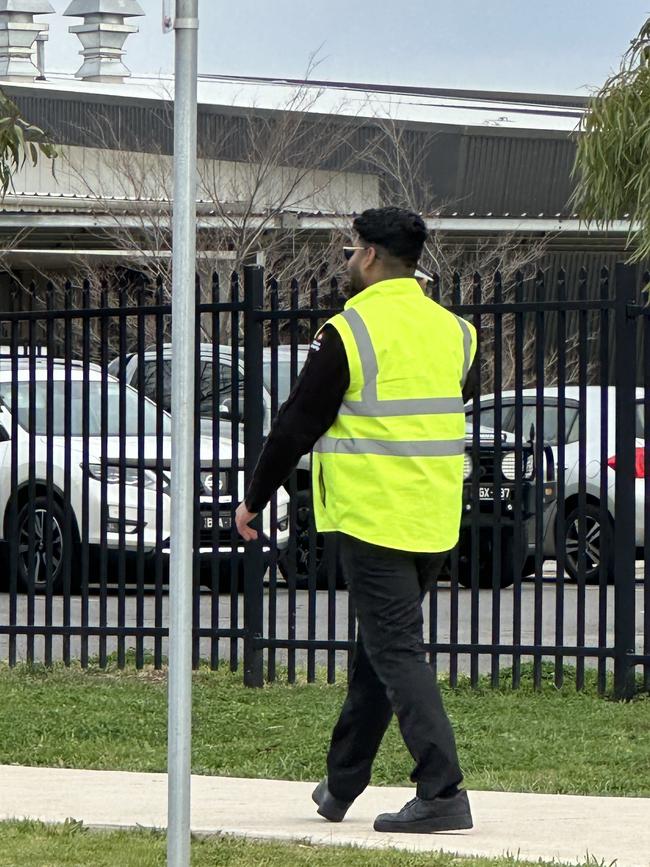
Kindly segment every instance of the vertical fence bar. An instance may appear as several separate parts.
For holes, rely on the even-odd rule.
[[[244,269],[244,298],[245,310],[244,333],[244,417],[246,421],[244,433],[245,467],[245,488],[249,484],[262,447],[264,418],[263,409],[263,324],[259,314],[263,306],[264,284],[263,267],[247,265]],[[263,651],[260,643],[263,632],[263,587],[264,565],[262,534],[262,516],[258,515],[252,525],[258,532],[258,540],[247,543],[244,558],[244,682],[247,686],[258,687],[263,685]]]
[[[324,563],[315,562],[315,569],[310,569],[308,584],[308,620],[307,639],[312,643],[316,640],[317,612],[317,591],[324,564],[330,576],[334,573],[331,567],[331,558],[323,551]],[[309,546],[309,560],[317,561],[316,536],[313,517],[309,522],[308,542]],[[307,674],[308,682],[314,682],[316,678],[316,653],[315,649],[310,648],[307,655]],[[309,305],[312,310],[316,309],[318,302],[317,285],[313,278],[310,282]],[[313,341],[316,333],[317,321],[310,318],[307,323],[309,328],[309,344]],[[330,584],[328,590],[331,594],[331,584]]]
[[[31,627],[35,625],[35,594],[39,573],[37,561],[36,533],[37,525],[35,468],[36,464],[36,366],[34,336],[34,320],[30,317],[27,324],[28,336],[28,418],[29,442],[28,456],[29,464],[28,495],[28,505],[26,515],[27,543],[22,546],[27,548],[26,574],[27,584],[27,625]],[[30,631],[27,636],[26,647],[26,658],[29,663],[34,662],[34,633]],[[33,312],[36,287],[32,282],[29,292],[29,311]],[[22,538],[24,533],[25,521],[22,521],[19,530]],[[40,510],[41,528],[44,524],[44,511]],[[69,438],[66,442],[66,454],[70,452]],[[67,543],[63,550],[69,549]]]
[[[492,568],[491,633],[493,646],[498,646],[500,642],[501,624],[501,590],[503,573],[512,568],[516,574],[520,569],[520,564],[513,562],[513,551],[503,544],[504,534],[502,527],[503,501],[501,493],[505,480],[502,470],[502,429],[503,425],[502,398],[503,373],[502,366],[503,342],[502,311],[493,310],[493,382],[494,404],[494,479],[492,545]],[[493,303],[500,305],[503,301],[503,290],[501,273],[497,270],[493,276]],[[496,688],[499,684],[499,655],[493,652],[491,656],[491,685]]]
[[[218,638],[220,603],[220,576],[222,564],[219,547],[221,534],[220,523],[221,488],[220,484],[222,464],[225,460],[221,453],[221,424],[222,384],[220,366],[220,329],[219,314],[215,307],[219,302],[219,278],[217,273],[213,273],[210,283],[210,301],[213,306],[210,316],[211,356],[211,396],[212,443],[211,458],[212,486],[211,491],[212,497],[210,510],[212,521],[210,540],[211,553],[209,565],[210,571],[210,625],[211,629],[210,648],[210,666],[213,671],[218,668],[220,655]],[[236,492],[236,476],[231,469],[226,473],[227,487],[224,494],[234,497]],[[230,407],[231,415],[239,411],[238,401],[230,393]]]
[[[231,467],[236,484],[230,499],[230,538],[231,546],[230,569],[230,628],[235,631],[239,626],[239,588],[244,560],[238,553],[243,544],[236,530],[234,520],[235,510],[239,496],[244,494],[244,490],[239,491],[239,405],[240,388],[242,384],[240,377],[240,322],[234,306],[231,312],[231,389],[233,411],[231,419]],[[237,671],[239,661],[239,640],[233,636],[230,640],[230,649],[229,660],[231,671]],[[230,283],[230,296],[233,306],[239,302],[241,286],[238,273],[232,272]],[[246,418],[245,395],[244,396],[244,419]]]
[[[600,539],[600,560],[598,602],[598,647],[602,649],[607,647],[608,600],[611,558],[613,541],[610,531],[608,476],[609,472],[608,464],[610,440],[610,395],[609,391],[610,377],[610,359],[609,354],[610,332],[610,309],[604,304],[600,312],[600,329],[599,377],[601,398],[600,409],[600,468],[599,517],[601,530]],[[602,694],[606,692],[607,674],[607,659],[601,656],[598,660],[598,691]],[[598,294],[603,301],[609,297],[609,279],[607,269],[601,269]]]
[[[279,561],[277,544],[278,522],[278,493],[274,492],[269,504],[270,536],[270,550],[268,566],[268,584],[267,607],[266,636],[271,639],[271,625],[273,622],[273,634],[275,638],[275,622],[277,615],[278,574]],[[268,371],[268,378],[264,376],[264,399],[268,401],[267,384],[269,392],[273,393],[273,388],[270,384],[273,377],[275,377],[275,408],[264,408],[264,436],[268,435],[272,421],[276,414],[278,399],[277,391],[280,374],[276,339],[275,346],[270,348],[268,358],[264,349],[264,358],[263,369]],[[277,304],[277,283],[268,281],[264,287],[271,304]],[[267,672],[273,671],[273,679],[275,679],[275,657],[271,661],[271,653],[275,654],[275,649],[268,645]],[[272,344],[274,335],[277,339],[278,329],[278,320],[273,320],[268,327],[263,326],[264,331],[268,331]]]
[[[523,536],[524,528],[522,513],[523,487],[522,472],[524,434],[523,429],[523,404],[522,399],[524,384],[524,345],[525,317],[521,309],[516,307],[514,329],[514,420],[515,458],[518,476],[516,480],[513,506],[514,512],[514,539],[513,554],[516,563],[523,562],[525,552],[522,547],[528,548],[528,532]],[[513,646],[521,645],[522,621],[522,573],[518,571],[514,575],[513,590]],[[521,304],[524,299],[524,277],[522,271],[518,271],[515,276],[514,295],[515,304]],[[513,668],[512,687],[519,688],[521,675],[521,651],[513,651]]]
[[[616,394],[616,448],[615,495],[616,507],[614,545],[616,567],[614,631],[615,635],[614,694],[620,699],[631,699],[635,689],[634,665],[631,659],[635,650],[635,415],[630,410],[635,400],[636,342],[637,321],[630,317],[628,307],[636,298],[636,267],[617,263],[615,273],[616,321],[616,347],[615,370]]]
[[[458,682],[458,653],[456,649],[459,642],[459,606],[458,545],[451,554],[451,569],[449,593],[449,643],[450,647],[449,660],[449,682],[452,687],[456,687]],[[434,644],[438,642],[438,585],[436,581],[430,592],[432,599],[430,606],[431,618],[430,628],[431,640]],[[453,281],[451,302],[452,306],[458,308],[462,303],[462,285],[459,277]]]
[[[165,392],[164,388],[167,378],[164,356],[164,313],[158,312],[155,319],[155,342],[156,346],[155,361],[156,378],[154,382],[156,410],[156,475],[157,479],[156,492],[156,542],[154,576],[155,583],[154,598],[154,624],[156,631],[154,642],[154,668],[162,669],[163,657],[162,651],[163,603],[164,562],[162,553],[164,537],[163,526],[163,478],[167,482],[163,472],[164,458],[164,427],[166,420],[164,413]],[[156,288],[156,305],[164,305],[164,286],[162,277],[158,277]]]
[[[120,669],[126,666],[126,637],[125,633],[126,621],[126,568],[127,570],[125,543],[126,519],[126,460],[127,428],[126,388],[127,340],[127,321],[128,301],[123,277],[118,287],[119,321],[119,354],[123,371],[119,381],[118,406],[118,427],[119,435],[118,458],[119,471],[118,476],[118,541],[117,564],[118,595],[117,606],[117,626],[120,631],[117,637],[117,664]]]
[[[558,405],[557,486],[556,543],[555,624],[555,642],[557,647],[563,646],[564,639],[565,595],[565,573],[566,561],[564,541],[565,535],[565,496],[566,430],[566,311],[563,305],[566,299],[566,275],[563,268],[558,274],[557,291],[558,304],[557,325],[557,371]],[[555,673],[554,680],[557,687],[561,687],[564,682],[564,655],[557,653],[555,659]],[[548,532],[554,532],[551,527]]]
[[[472,430],[472,466],[470,502],[472,520],[470,528],[470,579],[471,583],[470,594],[470,642],[475,648],[480,642],[480,600],[479,583],[481,538],[479,484],[480,486],[480,459],[481,429],[480,396],[484,385],[479,374],[479,385],[473,397],[472,410],[473,425]],[[475,312],[473,323],[477,333],[477,344],[475,362],[482,371],[483,351],[482,317],[480,312]],[[470,657],[470,677],[472,686],[478,686],[480,670],[480,655],[478,651],[473,650]],[[483,304],[482,280],[480,274],[475,272],[472,281],[472,304],[478,306]]]
[[[279,374],[278,365],[278,356],[279,320],[274,318],[270,323],[270,381],[271,419],[276,417],[279,402],[278,391]],[[267,632],[270,642],[275,642],[277,636],[277,605],[278,597],[277,574],[271,576],[269,591]],[[277,672],[276,663],[276,647],[271,643],[268,649],[267,678],[269,682],[275,681]],[[278,281],[273,277],[269,282],[269,294],[270,308],[273,312],[279,309]],[[285,580],[288,581],[288,569],[291,568],[284,551],[284,560]],[[296,529],[292,528],[293,535]]]
[[[135,568],[136,572],[136,628],[135,663],[138,670],[144,666],[144,638],[142,634],[145,617],[145,594],[144,590],[145,570],[144,556],[145,538],[145,472],[146,447],[145,442],[145,408],[146,404],[145,363],[145,335],[146,321],[144,313],[145,297],[145,288],[143,279],[139,277],[136,287],[136,302],[139,310],[137,318],[137,416],[135,420],[137,436],[137,477],[138,481],[136,511],[137,528],[136,532],[137,544]],[[156,478],[156,489],[160,483]]]
[[[579,455],[577,559],[576,624],[576,646],[583,647],[585,643],[585,622],[587,567],[586,547],[587,471],[587,359],[588,311],[582,306],[578,313],[578,382],[579,404]],[[584,656],[578,656],[576,660],[576,689],[584,689],[585,660]],[[579,274],[578,291],[578,300],[583,302],[587,301],[587,271],[582,267]]]
[[[10,574],[9,587],[10,599],[9,622],[11,626],[16,626],[18,621],[18,575],[20,551],[20,542],[17,531],[19,505],[17,493],[18,485],[18,464],[21,457],[21,450],[19,446],[18,411],[18,343],[19,321],[12,318],[11,325],[11,441],[11,474],[10,483],[13,494],[11,498],[9,518],[12,531],[10,537]],[[17,635],[13,631],[9,637],[9,665],[13,667],[17,662]]]
[[[290,641],[296,639],[297,600],[296,595],[296,580],[290,582],[287,603],[287,636]],[[294,381],[296,372],[295,357],[297,342],[297,331],[298,321],[294,313],[289,319],[290,354],[289,375],[290,382]],[[296,648],[290,645],[287,656],[287,677],[290,684],[296,681]],[[299,285],[297,279],[291,279],[289,297],[291,310],[297,310],[299,306]],[[289,490],[290,500],[292,504],[298,504],[299,499],[298,495],[296,474],[292,473],[289,482]],[[291,559],[297,564],[298,549],[294,537],[290,552]],[[311,582],[311,576],[315,568],[315,563],[310,559],[308,565],[309,569],[306,581]],[[295,505],[290,521],[294,527],[294,516],[297,517],[297,509]],[[298,572],[296,564],[296,577]]]
[[[90,435],[90,319],[85,315],[82,322],[82,432],[82,461],[83,469],[81,499],[81,558],[78,567],[80,571],[79,579],[81,616],[80,621],[82,629],[81,642],[81,666],[87,668],[89,660],[89,638],[88,634],[89,616],[90,549],[89,544],[90,522],[89,487]],[[91,306],[90,297],[90,284],[88,280],[84,280],[82,287],[81,305],[83,309],[89,310]]]
[[[47,353],[46,366],[47,370],[46,391],[46,511],[49,516],[54,516],[54,490],[53,479],[54,439],[54,393],[53,370],[53,319],[48,317],[46,328],[46,339]],[[45,624],[50,627],[53,622],[54,567],[53,560],[54,546],[53,531],[54,527],[53,520],[47,520],[46,554],[48,566],[48,582],[46,592]],[[52,634],[46,636],[44,661],[46,666],[50,666],[52,662]],[[48,283],[46,287],[46,303],[48,312],[53,309],[52,284]]]
[[[192,667],[197,669],[200,659],[201,597],[201,570],[202,566],[200,553],[201,539],[201,506],[200,501],[201,479],[201,404],[203,392],[204,361],[202,357],[201,334],[201,289],[200,282],[197,278],[194,334],[197,340],[194,352],[194,392],[191,404],[191,413],[192,425],[191,432],[193,448],[192,521],[192,647]]]
[[[100,306],[101,310],[100,327],[100,355],[101,377],[100,402],[100,464],[102,468],[100,487],[100,526],[99,599],[99,628],[105,630],[108,624],[108,576],[109,562],[107,546],[107,531],[109,511],[107,501],[107,472],[106,467],[108,448],[108,428],[109,422],[108,393],[109,383],[107,367],[111,323],[109,305],[108,287],[106,282],[102,281],[100,289]],[[102,668],[107,666],[107,632],[101,631],[99,639],[99,664]],[[118,376],[124,377],[124,361],[120,355],[118,363]]]
[[[71,318],[66,317],[64,321],[64,397],[63,406],[64,422],[63,426],[64,436],[64,471],[63,475],[64,501],[64,523],[63,534],[65,555],[63,565],[63,585],[62,583],[64,636],[63,643],[63,661],[68,666],[71,661],[71,650],[70,631],[71,621],[72,559],[70,552],[73,539],[73,512],[71,502],[71,478],[72,456],[71,443],[72,409],[72,390],[71,373],[72,349]],[[64,285],[64,310],[71,311],[72,284],[67,280]]]
[[[332,539],[328,533],[324,540],[324,546],[323,555],[326,559],[328,572],[327,579],[327,631],[328,641],[336,642],[337,634],[337,588],[340,584],[339,577],[341,572],[338,539]],[[327,683],[334,683],[336,679],[336,652],[328,649],[327,662]],[[319,306],[319,301],[317,296],[315,306]],[[319,326],[321,321],[319,318]]]
[[[543,577],[543,481],[545,477],[546,457],[544,451],[544,373],[545,351],[545,314],[543,308],[537,307],[535,314],[535,366],[536,412],[535,437],[534,443],[535,453],[534,459],[537,472],[537,483],[535,487],[535,515],[534,519],[535,553],[534,628],[534,643],[536,651],[543,644],[543,602],[544,598]],[[542,676],[542,657],[537,651],[533,661],[533,680],[535,689],[541,688]],[[543,271],[538,270],[535,280],[535,300],[542,303],[545,299],[545,279]]]

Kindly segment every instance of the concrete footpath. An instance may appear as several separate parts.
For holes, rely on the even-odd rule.
[[[308,841],[319,844],[450,852],[466,855],[499,856],[507,853],[525,859],[584,864],[588,858],[618,867],[650,867],[650,799],[476,792],[469,792],[476,827],[470,831],[429,835],[391,835],[374,832],[371,825],[378,812],[397,810],[415,794],[412,788],[370,787],[351,808],[344,823],[330,824],[318,816],[310,797],[314,783],[193,776],[191,826],[196,834],[224,833],[258,839]],[[95,828],[167,827],[167,775],[138,773],[0,766],[0,820],[28,818],[57,823],[71,817]]]

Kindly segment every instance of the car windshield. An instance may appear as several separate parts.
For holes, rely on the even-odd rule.
[[[197,378],[199,407],[200,415],[205,418],[213,418],[215,414],[213,393],[215,385],[218,389],[218,405],[231,403],[233,388],[230,363],[221,362],[218,366],[218,376],[215,384],[212,361],[201,360]],[[162,382],[159,382],[161,369],[156,360],[146,361],[144,365],[144,392],[152,401],[157,402],[160,394],[162,405],[166,411],[171,412],[172,397],[171,380],[171,360],[167,359],[162,362]],[[139,388],[139,382],[137,372],[131,383],[135,388]],[[240,377],[239,387],[243,391],[243,376]]]
[[[17,421],[24,429],[40,435],[62,436],[69,432],[70,436],[82,436],[84,432],[84,418],[87,417],[88,436],[121,436],[156,435],[158,428],[157,409],[151,402],[142,397],[143,428],[139,427],[139,396],[132,388],[123,388],[116,382],[91,381],[88,385],[88,399],[85,403],[83,394],[84,382],[77,380],[69,382],[70,398],[66,407],[66,383],[61,380],[47,382],[41,380],[33,383],[22,381],[17,384]],[[4,381],[0,386],[0,397],[7,408],[12,411],[12,384]],[[164,436],[170,434],[169,417],[163,414],[160,419]],[[106,427],[102,431],[102,405],[105,401]],[[48,390],[51,395],[51,418],[48,426]],[[66,410],[69,410],[69,427],[66,427]],[[120,397],[121,390],[124,400],[122,412]]]

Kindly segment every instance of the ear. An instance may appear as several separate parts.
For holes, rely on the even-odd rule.
[[[364,256],[364,263],[365,267],[371,267],[375,262],[377,258],[375,248],[371,246],[368,246],[365,251]]]

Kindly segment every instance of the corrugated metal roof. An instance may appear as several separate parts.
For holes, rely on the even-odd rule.
[[[199,77],[198,98],[201,106],[230,109],[284,110],[296,99],[296,108],[311,114],[333,114],[360,119],[384,118],[404,122],[443,126],[486,127],[514,130],[530,130],[568,132],[574,130],[582,114],[582,108],[573,105],[510,101],[484,94],[479,97],[446,95],[435,92],[407,92],[403,89],[379,92],[371,86],[355,85],[353,89],[348,85],[230,77]],[[9,92],[36,91],[41,93],[75,95],[87,101],[94,98],[169,103],[173,101],[173,78],[135,77],[121,83],[107,83],[82,81],[66,76],[50,76],[47,81],[35,83],[6,82]],[[301,92],[309,95],[305,98],[295,99]]]

